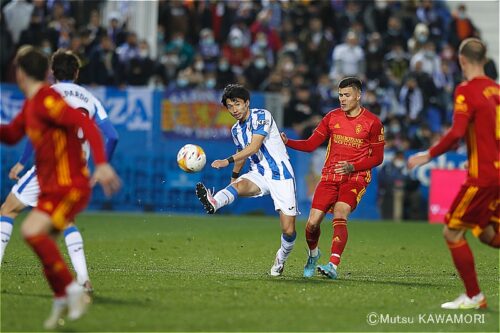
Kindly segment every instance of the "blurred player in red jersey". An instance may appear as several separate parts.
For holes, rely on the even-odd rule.
[[[26,217],[21,228],[23,237],[39,258],[44,268],[44,273],[55,296],[51,314],[44,324],[46,329],[53,329],[67,312],[69,320],[76,320],[85,313],[88,303],[84,290],[73,278],[61,255],[53,237],[63,230],[68,222],[74,219],[75,215],[84,209],[89,200],[91,192],[91,183],[78,132],[80,127],[91,147],[96,167],[92,180],[101,184],[106,194],[110,195],[120,187],[120,181],[113,169],[106,161],[102,140],[94,122],[80,112],[68,106],[61,96],[45,82],[48,71],[48,59],[40,52],[29,46],[21,48],[16,56],[16,77],[19,87],[27,97],[21,111],[9,125],[0,125],[0,141],[10,144],[15,144],[27,134],[35,150],[35,161],[40,189],[37,206]]]
[[[307,140],[289,140],[283,132],[282,139],[288,147],[302,151],[311,152],[318,148],[328,138],[329,143],[321,178],[315,190],[311,208],[306,227],[306,239],[309,249],[309,256],[304,269],[304,277],[312,277],[316,269],[322,274],[332,279],[337,279],[337,269],[348,238],[347,219],[350,213],[355,209],[371,180],[371,169],[382,163],[383,159],[384,139],[383,127],[379,119],[360,104],[362,84],[358,78],[352,77],[346,77],[339,84],[339,97],[341,108],[330,111],[323,119]],[[320,225],[326,213],[333,211],[334,216],[333,223],[333,236],[329,261],[326,265],[316,266],[320,255],[318,244],[320,233]]]
[[[500,186],[499,167],[500,145],[500,124],[499,85],[484,75],[483,65],[486,60],[486,47],[479,39],[472,38],[462,41],[459,50],[459,62],[466,81],[456,88],[455,95],[453,125],[443,138],[427,151],[417,153],[409,158],[408,167],[413,168],[424,164],[451,149],[464,136],[467,142],[468,162],[468,177],[462,186],[445,218],[444,234],[456,268],[464,282],[466,293],[459,296],[456,300],[442,304],[441,307],[447,309],[466,309],[487,307],[486,300],[479,287],[472,253],[465,238],[465,233],[469,228],[484,243],[495,248],[500,247],[499,224],[499,200]]]

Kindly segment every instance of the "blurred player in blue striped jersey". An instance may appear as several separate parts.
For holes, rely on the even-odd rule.
[[[269,194],[273,200],[275,208],[279,213],[282,232],[280,248],[277,252],[275,261],[270,271],[271,276],[281,276],[285,263],[294,246],[296,237],[295,224],[295,217],[300,214],[297,206],[296,191],[294,172],[276,124],[270,112],[263,109],[250,109],[250,92],[242,86],[237,84],[230,84],[225,87],[221,102],[237,121],[231,130],[232,136],[237,149],[236,153],[225,159],[214,161],[211,165],[215,169],[224,168],[233,163],[233,169],[230,185],[214,194],[209,191],[201,182],[196,185],[196,193],[208,214],[213,214],[219,209],[232,203],[238,196],[247,197],[259,197]],[[250,171],[240,176],[240,172],[245,163],[246,159],[250,159]]]
[[[72,82],[78,78],[79,66],[79,60],[76,55],[68,51],[59,50],[52,56],[52,71],[57,83],[52,86],[64,99],[70,106],[83,112],[96,122],[106,139],[106,150],[108,161],[110,160],[118,140],[118,135],[100,101],[92,95],[89,91]],[[14,219],[25,207],[36,207],[40,190],[34,166],[20,178],[18,176],[34,152],[29,140],[19,161],[10,169],[9,178],[18,180],[2,206],[0,212],[1,241],[0,264],[3,259],[4,253],[12,232]],[[88,292],[92,291],[83,248],[83,239],[76,226],[72,223],[64,232],[65,241],[71,261],[77,275],[77,280]],[[82,147],[88,161],[90,152],[88,143],[82,139]],[[80,129],[79,135],[83,138],[83,134]]]

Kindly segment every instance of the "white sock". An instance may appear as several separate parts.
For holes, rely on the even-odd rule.
[[[286,236],[282,233],[281,240],[281,246],[278,252],[278,259],[283,262],[287,260],[288,257],[293,249],[295,242],[296,237],[296,233],[294,232],[292,236]]]
[[[319,254],[319,250],[318,247],[315,248],[309,251],[309,256],[314,257],[315,257]]]
[[[65,243],[67,247],[70,258],[74,269],[77,275],[77,281],[81,286],[89,279],[87,267],[84,253],[83,242],[82,236],[76,226],[72,226],[64,230]]]
[[[214,198],[216,202],[216,209],[218,209],[227,205],[231,204],[238,196],[238,194],[235,188],[231,185],[217,192],[214,196]]]
[[[4,254],[12,233],[13,227],[13,219],[9,217],[5,216],[0,216],[0,231],[1,235],[0,240],[1,238],[0,259],[0,266],[3,259]]]

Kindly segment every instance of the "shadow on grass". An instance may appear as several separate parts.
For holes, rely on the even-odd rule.
[[[97,305],[118,305],[128,306],[132,305],[137,306],[151,305],[153,303],[150,301],[146,300],[134,299],[130,299],[116,298],[105,296],[99,295],[95,295],[91,298],[93,298],[92,303],[93,303]]]
[[[313,278],[295,277],[290,277],[270,278],[266,281],[273,282],[283,283],[298,284],[322,284],[326,283],[337,284],[343,284],[347,283],[358,284],[380,284],[385,285],[408,286],[435,287],[443,286],[447,286],[447,283],[422,282],[401,281],[389,280],[379,280],[360,278],[352,278],[352,277],[335,280],[324,278],[318,276]],[[236,280],[241,280],[239,279],[233,279]]]
[[[47,299],[52,299],[53,296],[49,294],[35,293],[31,293],[27,292],[27,293],[15,291],[9,291],[5,290],[1,292],[1,295],[20,296],[29,297],[33,297]]]

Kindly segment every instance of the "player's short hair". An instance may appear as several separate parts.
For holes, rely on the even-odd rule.
[[[486,61],[486,52],[487,54],[486,46],[480,39],[476,38],[468,38],[463,40],[459,48],[459,54],[463,56],[473,63],[480,64],[484,64]]]
[[[350,87],[356,88],[357,90],[361,92],[362,88],[362,82],[359,78],[355,77],[346,77],[339,82],[338,88],[340,89]]]
[[[21,47],[18,51],[16,55],[14,63],[19,68],[30,77],[38,81],[45,81],[49,65],[48,59],[43,53],[32,46],[25,45]]]
[[[68,50],[59,49],[52,55],[51,62],[51,68],[53,72],[54,77],[59,81],[65,81],[70,80],[72,81],[76,79],[76,75],[80,66],[80,61],[76,54]]]
[[[243,86],[239,84],[228,84],[224,89],[223,94],[221,99],[221,103],[226,107],[227,107],[226,101],[227,99],[234,100],[238,98],[243,99],[246,103],[250,98],[250,92]]]

